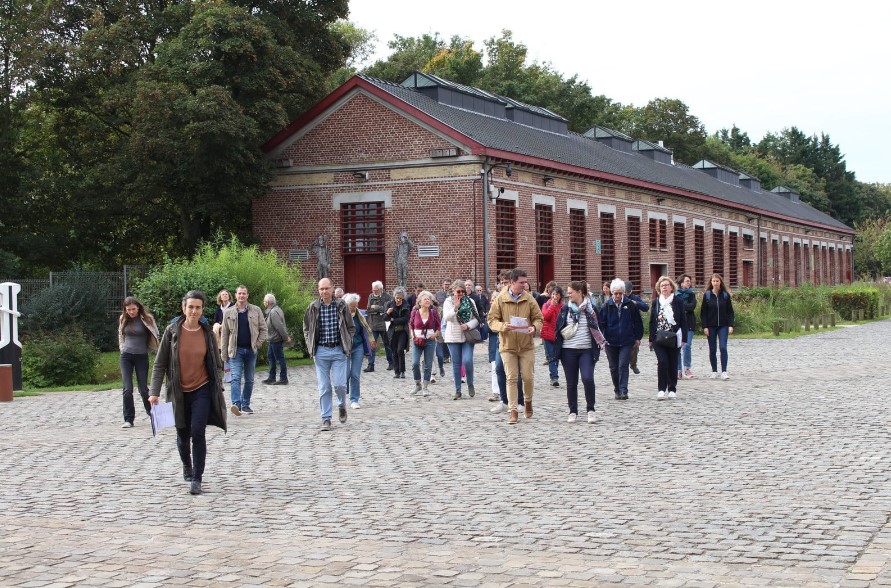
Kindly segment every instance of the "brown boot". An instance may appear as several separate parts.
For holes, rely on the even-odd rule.
[[[531,419],[533,414],[532,400],[527,399],[524,404],[525,408],[524,413],[525,418],[527,419]]]
[[[509,418],[507,422],[513,425],[517,424],[518,420],[518,411],[515,409],[511,410],[510,411]]]

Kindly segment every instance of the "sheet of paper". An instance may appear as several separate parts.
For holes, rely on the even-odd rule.
[[[529,324],[527,319],[524,317],[512,316],[510,322],[511,327],[518,328],[528,328]]]
[[[151,419],[153,436],[157,436],[158,432],[162,429],[175,426],[175,421],[172,403],[169,402],[165,403],[159,403],[152,406],[151,413]]]

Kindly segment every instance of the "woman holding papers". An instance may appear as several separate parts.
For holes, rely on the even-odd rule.
[[[205,465],[206,452],[205,429],[210,424],[226,430],[226,402],[223,394],[221,377],[222,365],[212,328],[203,315],[206,299],[203,291],[191,290],[182,299],[183,314],[168,325],[163,334],[153,370],[149,402],[156,405],[159,401],[160,388],[165,377],[167,382],[166,400],[172,402],[177,432],[177,445],[182,462],[184,479],[190,482],[190,494],[202,494],[201,484]]]

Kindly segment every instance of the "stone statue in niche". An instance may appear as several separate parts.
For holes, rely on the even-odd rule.
[[[408,264],[409,254],[411,250],[416,248],[414,244],[410,239],[407,232],[403,231],[400,235],[398,244],[394,253],[393,259],[397,274],[397,284],[407,289]]]
[[[318,279],[327,278],[331,260],[331,252],[328,246],[328,237],[321,233],[314,244],[309,249],[317,258],[317,267]]]

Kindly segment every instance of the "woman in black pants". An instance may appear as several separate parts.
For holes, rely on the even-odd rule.
[[[148,378],[149,360],[148,352],[158,349],[159,337],[155,319],[137,298],[129,296],[124,299],[124,310],[119,319],[119,338],[120,366],[123,382],[123,414],[124,422],[121,428],[130,428],[134,426],[135,416],[135,407],[133,397],[133,375],[135,370],[138,388],[146,413],[150,413]]]
[[[686,316],[684,301],[675,294],[677,287],[673,280],[666,276],[661,276],[655,286],[655,294],[650,311],[649,347],[656,353],[657,361],[658,385],[657,400],[672,399],[676,397],[676,389],[678,377],[678,363],[679,355],[678,351],[686,342],[687,333]],[[656,343],[658,332],[672,332],[672,337],[666,346]],[[681,345],[677,344],[677,335],[680,331]]]
[[[587,286],[584,281],[571,281],[567,288],[567,298],[558,315],[555,328],[554,355],[561,362],[564,372],[569,412],[567,422],[576,423],[578,408],[578,383],[580,374],[585,394],[587,419],[588,424],[595,424],[595,394],[594,367],[599,358],[601,349],[606,345],[606,341],[600,330],[596,310],[592,301],[588,296]],[[568,325],[574,332],[567,337],[563,330]]]
[[[412,306],[405,299],[405,290],[401,287],[397,287],[393,293],[394,300],[387,303],[386,308],[386,316],[390,323],[388,334],[393,355],[394,372],[394,378],[405,378],[405,353],[408,346],[408,325]]]
[[[208,423],[226,430],[226,403],[223,393],[221,377],[222,361],[211,326],[203,316],[206,298],[203,292],[193,289],[187,293],[182,301],[183,314],[167,326],[162,337],[152,376],[150,403],[157,404],[163,379],[167,380],[166,398],[173,406],[177,435],[177,445],[182,462],[184,479],[190,483],[190,494],[202,494],[202,480],[205,467],[206,449],[205,430]]]

